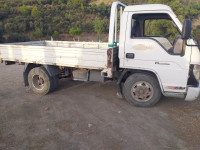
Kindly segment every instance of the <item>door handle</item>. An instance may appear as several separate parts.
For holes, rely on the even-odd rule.
[[[134,59],[135,55],[134,53],[126,53],[126,58],[133,59]]]

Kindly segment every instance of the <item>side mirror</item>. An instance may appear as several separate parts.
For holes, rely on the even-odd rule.
[[[185,19],[183,26],[182,33],[182,39],[186,40],[190,38],[191,34],[192,23],[190,19]]]

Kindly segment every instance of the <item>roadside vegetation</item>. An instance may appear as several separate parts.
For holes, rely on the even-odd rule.
[[[79,40],[79,38],[83,32],[96,33],[96,40],[101,40],[100,38],[102,33],[108,33],[109,29],[110,4],[109,6],[103,2],[97,5],[90,0],[5,0],[0,0],[0,42],[15,42],[32,40],[45,39],[49,39],[52,37],[55,39],[60,39],[60,36],[64,34],[69,34],[75,40]],[[157,3],[161,3],[169,5],[173,9],[182,22],[185,18],[189,18],[193,20],[198,18],[200,13],[200,2],[193,2],[186,0],[122,0],[125,4],[134,5],[132,4]],[[193,34],[198,41],[200,41],[200,25],[194,26]],[[159,22],[155,24],[160,26],[161,31],[163,22]]]

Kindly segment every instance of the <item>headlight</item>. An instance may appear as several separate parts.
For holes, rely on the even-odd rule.
[[[200,79],[200,65],[194,65],[193,73],[196,80],[199,81]]]

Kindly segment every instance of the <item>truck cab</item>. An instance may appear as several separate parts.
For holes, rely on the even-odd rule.
[[[186,19],[183,25],[170,7],[165,5],[159,4],[136,5],[132,6],[125,6],[118,2],[113,5],[113,10],[116,5],[120,5],[124,7],[124,11],[121,14],[119,44],[119,59],[120,63],[119,67],[124,69],[123,75],[128,74],[141,73],[138,75],[145,74],[149,74],[155,78],[159,84],[162,95],[183,98],[189,101],[197,99],[200,93],[199,87],[200,81],[200,52],[194,39],[190,36],[191,30],[191,20]],[[148,84],[140,79],[133,89],[129,95],[125,97],[135,104],[139,106],[142,102],[146,102],[153,91]],[[145,99],[143,96],[146,90],[149,93]],[[109,41],[110,46],[113,41],[112,36],[110,36]],[[162,25],[162,31],[158,30],[158,25]],[[115,32],[117,31],[111,28],[109,29]],[[115,18],[115,23],[118,21]],[[137,99],[136,103],[133,101]]]

